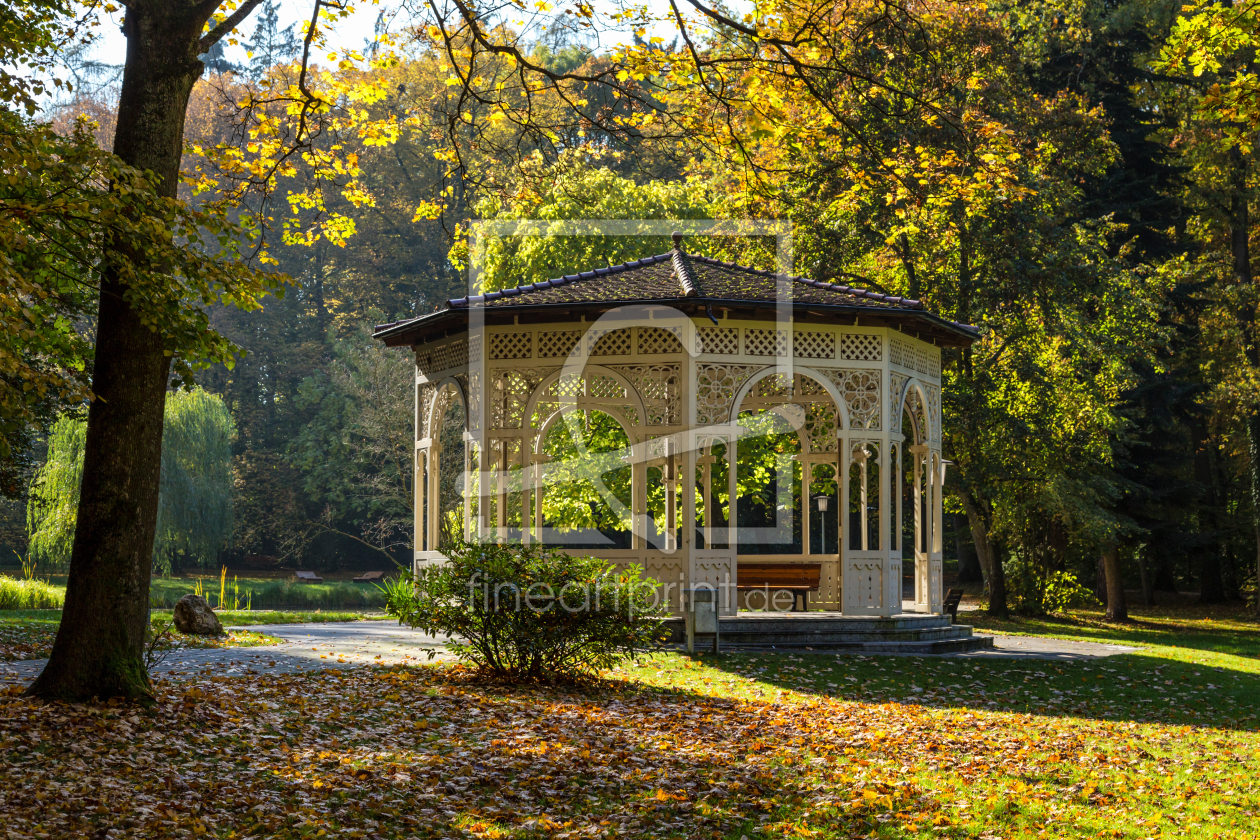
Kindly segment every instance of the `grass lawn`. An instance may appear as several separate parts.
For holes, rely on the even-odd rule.
[[[0,698],[0,825],[19,826],[21,836],[216,837],[732,838],[828,838],[1257,837],[1260,833],[1260,665],[1238,626],[1200,626],[1187,617],[1180,628],[1088,630],[1090,639],[1146,644],[1152,632],[1164,641],[1135,654],[1081,662],[745,653],[711,656],[657,655],[627,664],[589,690],[504,688],[479,682],[455,667],[365,668],[309,674],[157,680],[157,706],[43,707],[11,695]]]
[[[330,574],[319,584],[298,583],[289,573],[236,576],[229,573],[224,581],[219,573],[207,574],[185,574],[169,577],[154,576],[150,582],[150,603],[156,609],[170,609],[182,596],[195,592],[199,585],[210,606],[217,608],[221,606],[237,609],[324,610],[380,610],[384,604],[384,594],[374,583],[353,583],[353,572]],[[30,594],[16,591],[21,586],[30,586],[24,582],[0,575],[0,610],[32,605],[26,600]],[[59,606],[64,595],[66,575],[39,575],[39,581],[58,601],[50,606]]]
[[[0,661],[41,659],[48,657],[61,615],[61,610],[0,610]],[[225,628],[237,628],[247,625],[354,621],[368,619],[385,619],[386,615],[344,611],[220,611],[216,613]],[[230,629],[227,639],[212,639],[173,633],[168,648],[213,648],[247,646],[278,643],[279,639],[250,631]],[[172,610],[152,610],[153,621],[163,624],[171,620]]]

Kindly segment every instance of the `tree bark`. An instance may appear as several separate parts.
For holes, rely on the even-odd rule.
[[[1107,601],[1106,621],[1128,621],[1127,605],[1125,589],[1119,561],[1118,550],[1115,545],[1108,545],[1103,552],[1101,558],[1105,573]]]
[[[126,289],[109,265],[145,257],[107,250],[102,278],[93,384],[94,399],[89,411],[80,499],[63,613],[48,664],[26,693],[43,698],[76,701],[119,696],[144,699],[152,697],[144,659],[153,545],[158,505],[164,406],[171,362],[160,335],[142,322],[140,315],[125,299]],[[202,29],[217,3],[185,0],[136,0],[128,3],[124,29],[128,42],[113,150],[126,164],[155,173],[155,190],[164,197],[176,198],[185,116],[190,94],[204,67],[197,57]]]
[[[953,514],[956,551],[958,558],[958,583],[965,583],[983,582],[984,577],[974,545],[964,540],[963,535],[963,526],[958,515]]]
[[[1152,606],[1155,604],[1154,595],[1154,587],[1152,577],[1145,558],[1140,552],[1138,555],[1138,561],[1144,606]]]
[[[1094,594],[1097,599],[1105,605],[1109,602],[1109,596],[1108,579],[1105,567],[1105,560],[1103,556],[1099,556],[1096,566],[1096,574],[1095,579]]]
[[[959,489],[959,496],[967,516],[978,558],[987,583],[989,600],[987,610],[989,614],[1000,617],[1008,617],[1009,611],[1004,574],[1002,563],[989,537],[988,526],[971,494],[965,490]]]

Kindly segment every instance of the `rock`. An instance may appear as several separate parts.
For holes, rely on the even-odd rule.
[[[223,627],[203,597],[193,594],[189,594],[180,598],[174,608],[173,624],[178,631],[186,634],[206,636],[217,636],[224,635]]]

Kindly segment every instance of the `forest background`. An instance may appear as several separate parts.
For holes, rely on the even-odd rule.
[[[617,56],[597,44],[572,8],[521,30],[493,21],[482,27],[401,26],[384,40],[393,56],[323,68],[325,86],[369,84],[383,93],[364,102],[357,124],[388,123],[387,135],[330,129],[302,153],[331,163],[318,168],[274,166],[264,193],[239,192],[240,206],[284,229],[266,252],[298,285],[253,311],[211,306],[208,323],[247,354],[193,373],[198,386],[221,397],[231,416],[231,535],[213,558],[204,550],[173,560],[174,569],[271,555],[316,568],[378,566],[409,548],[411,371],[408,356],[375,346],[370,326],[423,314],[465,290],[468,220],[476,218],[784,218],[796,226],[796,272],[924,300],[930,310],[983,329],[974,349],[945,355],[949,541],[964,579],[982,577],[1018,605],[1038,605],[1056,572],[1072,572],[1103,594],[1104,557],[1148,599],[1158,590],[1194,590],[1207,603],[1254,595],[1258,550],[1248,424],[1256,414],[1255,295],[1248,259],[1256,181],[1249,115],[1227,96],[1255,63],[1249,7],[1205,34],[1194,27],[1209,17],[1174,2],[995,3],[926,3],[907,16],[882,3],[856,4],[845,14],[808,22],[815,41],[785,38],[793,4],[779,4],[779,39],[751,37],[735,12],[710,24],[704,42],[643,27]],[[195,207],[232,193],[251,177],[246,159],[287,116],[281,92],[294,83],[301,40],[268,3],[260,9],[242,64],[214,49],[188,111],[183,197]],[[526,282],[645,255],[623,242],[604,241],[499,253],[487,285]],[[6,462],[0,550],[26,556],[28,496],[46,456],[56,414],[47,415]],[[109,150],[115,98],[108,65],[78,59],[76,94],[46,103],[42,118],[67,137],[85,115],[97,144]],[[685,51],[713,99],[675,98],[641,81]],[[848,75],[830,73],[809,44],[848,44]],[[504,49],[482,53],[478,76],[461,76],[455,52],[477,53],[475,31]],[[778,50],[783,60],[722,73],[742,57]],[[758,266],[770,257],[755,245],[716,245]]]

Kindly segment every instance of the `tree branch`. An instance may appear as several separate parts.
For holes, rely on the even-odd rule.
[[[213,46],[245,20],[256,7],[261,4],[262,0],[245,0],[234,13],[230,15],[200,39],[198,45],[200,53],[205,53]]]

